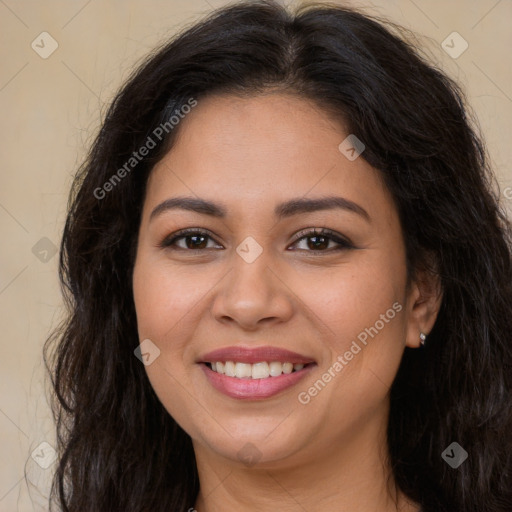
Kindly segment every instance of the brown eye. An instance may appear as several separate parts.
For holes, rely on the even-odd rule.
[[[159,244],[161,248],[166,248],[184,250],[199,250],[211,248],[217,248],[222,246],[208,247],[208,241],[213,239],[208,232],[195,229],[189,229],[180,231],[165,239]],[[179,244],[176,242],[184,240],[184,243]]]
[[[347,240],[339,236],[330,230],[323,229],[319,231],[315,230],[303,231],[298,234],[294,245],[306,239],[306,249],[300,248],[298,250],[304,250],[324,252],[330,252],[334,250],[340,250],[354,248],[354,246]],[[333,248],[328,246],[332,243],[336,244]]]
[[[319,231],[315,230],[303,231],[298,234],[294,243],[295,245],[304,240],[306,241],[306,246],[297,250],[304,250],[308,252],[330,252],[338,250],[350,249],[355,247],[350,242],[330,230],[323,229]],[[214,242],[214,240],[209,232],[191,228],[177,232],[165,239],[158,245],[163,248],[182,250],[201,250],[215,248],[223,248],[219,245],[208,246],[209,241]]]

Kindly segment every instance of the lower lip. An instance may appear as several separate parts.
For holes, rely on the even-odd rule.
[[[211,385],[220,392],[232,398],[243,399],[251,399],[255,400],[269,398],[295,385],[307,375],[315,365],[311,364],[298,371],[295,371],[289,374],[282,374],[276,377],[271,377],[260,379],[241,378],[231,377],[213,371],[204,363],[200,365]]]

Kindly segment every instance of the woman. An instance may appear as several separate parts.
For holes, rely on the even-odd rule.
[[[146,61],[118,93],[76,181],[62,243],[60,272],[70,309],[69,319],[45,350],[55,389],[60,457],[54,483],[54,500],[66,511],[332,511],[506,512],[512,510],[511,427],[512,284],[510,226],[498,205],[483,144],[468,121],[461,90],[450,79],[426,63],[395,28],[347,8],[323,5],[304,7],[291,14],[274,2],[246,2],[222,9],[178,36]]]

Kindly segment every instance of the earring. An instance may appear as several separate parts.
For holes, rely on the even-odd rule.
[[[426,335],[426,334],[422,332],[421,331],[419,336],[420,338],[420,343],[423,347],[425,345]]]

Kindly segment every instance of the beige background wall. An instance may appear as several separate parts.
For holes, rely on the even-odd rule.
[[[53,426],[44,392],[44,371],[41,358],[42,345],[50,329],[56,325],[63,312],[57,278],[57,255],[52,254],[59,242],[64,219],[70,178],[99,125],[101,113],[131,69],[155,44],[212,9],[228,3],[223,0],[46,0],[0,0],[0,151],[0,322],[2,334],[0,349],[0,512],[46,510],[44,495],[53,468],[51,447],[40,443],[54,444]],[[512,213],[512,181],[512,146],[509,141],[512,115],[512,2],[503,0],[392,0],[371,2],[344,2],[365,7],[368,12],[383,15],[426,36],[425,43],[440,66],[462,83],[477,114],[502,188],[503,207]],[[456,30],[470,46],[455,60],[442,49],[442,42]],[[463,41],[447,39],[453,53],[461,50]],[[43,59],[55,43],[41,32],[48,32],[58,45],[55,52]],[[29,487],[23,479],[24,470],[28,474]]]

